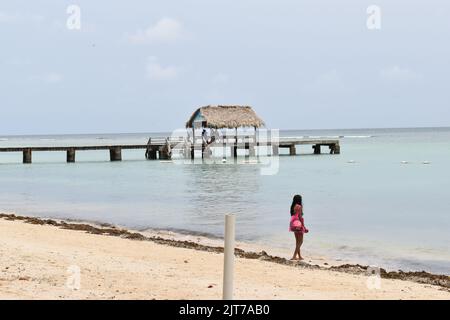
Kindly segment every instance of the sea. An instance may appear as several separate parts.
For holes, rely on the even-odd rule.
[[[22,153],[0,153],[0,212],[12,212],[22,215],[115,224],[135,230],[166,230],[188,234],[196,234],[220,239],[224,232],[224,214],[236,214],[236,240],[269,248],[293,250],[295,237],[288,230],[292,197],[296,194],[303,195],[305,224],[311,231],[306,235],[302,249],[303,256],[318,254],[334,259],[385,268],[389,270],[422,271],[450,275],[450,128],[407,128],[399,129],[281,130],[278,136],[289,137],[340,139],[341,154],[329,155],[326,146],[321,155],[314,155],[310,146],[297,146],[297,156],[288,156],[289,150],[280,149],[280,156],[264,157],[252,162],[241,156],[236,163],[231,159],[205,162],[145,160],[144,150],[123,150],[123,161],[110,163],[108,150],[76,152],[76,163],[65,163],[66,152],[33,152],[33,164],[22,164]],[[168,133],[133,133],[129,134],[108,134],[0,136],[0,147],[138,144],[146,144],[150,137],[171,135]]]

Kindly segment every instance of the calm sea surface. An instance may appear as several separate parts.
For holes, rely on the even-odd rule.
[[[0,153],[0,211],[11,211],[26,215],[60,218],[69,218],[112,223],[142,230],[155,228],[204,233],[216,236],[223,235],[223,215],[228,212],[237,214],[237,236],[239,240],[266,245],[275,248],[290,248],[293,244],[293,236],[288,232],[289,208],[292,196],[298,192],[304,196],[305,221],[310,230],[305,239],[304,250],[327,255],[334,258],[381,266],[391,269],[418,270],[450,274],[450,128],[427,129],[387,129],[283,131],[280,136],[341,137],[341,155],[311,155],[311,146],[298,147],[298,157],[279,156],[276,175],[261,175],[261,168],[268,164],[248,163],[187,164],[144,160],[144,150],[123,150],[123,162],[109,162],[109,151],[91,151],[77,152],[77,163],[65,164],[65,152],[34,152],[32,165],[22,165],[22,153]],[[23,136],[0,136],[0,146],[125,144],[146,143],[150,134],[115,134],[111,135]]]

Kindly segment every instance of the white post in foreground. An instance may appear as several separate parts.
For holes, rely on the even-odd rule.
[[[235,236],[235,214],[225,214],[225,232],[224,255],[224,262],[223,285],[223,300],[233,300],[234,263]]]

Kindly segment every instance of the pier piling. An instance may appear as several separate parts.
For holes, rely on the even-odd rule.
[[[159,152],[159,159],[162,160],[170,160],[171,158],[170,151],[164,146],[162,147],[160,147]]]
[[[340,144],[338,143],[337,142],[334,146],[333,154],[340,154]]]
[[[314,154],[321,154],[321,145],[319,144],[315,144],[314,146],[313,144]]]
[[[296,148],[294,144],[292,144],[291,146],[290,144],[289,151],[290,155],[292,156],[296,155]]]
[[[66,158],[68,163],[74,163],[75,161],[75,149],[71,148],[69,149],[68,149],[66,153],[67,153],[67,158]]]
[[[110,161],[120,161],[122,160],[121,147],[114,147],[110,148]]]
[[[151,148],[148,148],[146,154],[146,158],[149,160],[156,160],[157,158],[157,149],[153,147],[149,147]]]
[[[25,148],[27,149],[23,149],[23,163],[32,163],[32,150],[29,148]]]

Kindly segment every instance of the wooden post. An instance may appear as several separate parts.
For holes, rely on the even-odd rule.
[[[145,157],[147,160],[150,159],[151,143],[151,137],[150,137],[147,143],[147,149],[146,147]]]
[[[237,158],[237,126],[234,132],[234,147],[233,145],[234,150],[233,154],[234,158]]]
[[[224,262],[223,285],[223,300],[232,300],[233,298],[234,267],[235,236],[235,215],[231,214],[227,214],[225,217],[225,229],[224,252]]]
[[[168,156],[167,151],[164,147],[165,146],[163,146],[159,148],[159,159],[162,160],[168,160]]]
[[[153,147],[153,146],[148,149],[147,159],[152,160],[156,160],[157,158],[157,152],[156,147]]]
[[[295,156],[296,154],[296,148],[295,144],[293,144],[289,146],[290,154],[291,156]]]
[[[222,160],[225,161],[226,161],[227,153],[227,139],[226,135],[222,135]]]
[[[195,137],[195,131],[194,122],[192,125],[193,137],[192,135],[193,139],[191,150],[191,159],[193,160],[195,157],[195,142],[196,144]]]
[[[160,146],[159,152],[159,156],[160,160],[170,160],[171,158],[171,153],[170,146],[169,142],[165,142],[167,143],[161,147]]]
[[[245,139],[250,137],[244,136],[244,142],[243,140],[244,148],[244,156],[246,160],[250,157],[250,142],[248,138],[248,141],[245,141],[247,140]],[[248,151],[248,156],[247,153],[247,149]]]
[[[32,150],[29,148],[27,148],[23,150],[23,163],[32,163]]]
[[[256,151],[258,145],[257,140],[257,129],[258,128],[254,127],[254,131],[253,142],[250,148],[250,156],[255,158],[257,149]]]
[[[320,144],[315,144],[317,145],[313,145],[314,153],[315,154],[321,154],[321,148]]]
[[[75,162],[75,149],[71,148],[69,149],[67,149],[67,156],[66,158],[68,163],[72,163]]]
[[[340,144],[338,143],[337,142],[334,146],[334,154],[340,154]]]
[[[121,161],[122,159],[121,148],[119,147],[113,147],[109,149],[110,153],[110,161]]]

